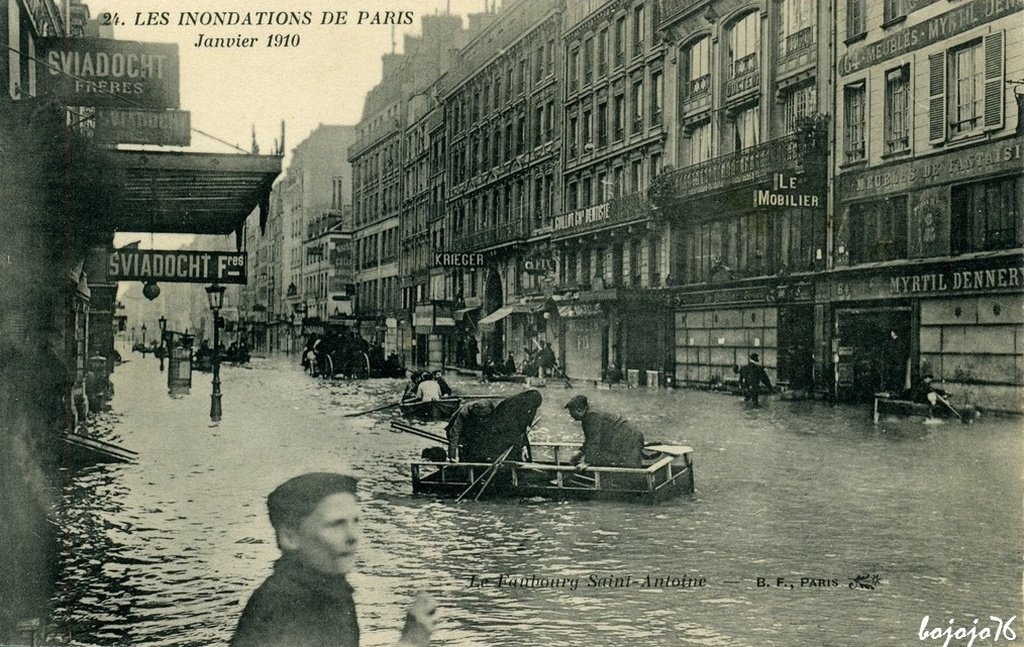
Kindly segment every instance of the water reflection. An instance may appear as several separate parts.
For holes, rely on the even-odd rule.
[[[343,415],[388,403],[403,384],[397,380],[328,383],[310,379],[283,362],[267,360],[224,371],[224,422],[214,429],[207,426],[208,392],[199,376],[189,397],[166,398],[156,368],[138,360],[118,368],[116,409],[123,412],[112,431],[142,456],[136,465],[102,466],[75,475],[64,490],[66,557],[60,611],[65,634],[71,644],[206,645],[227,642],[246,597],[267,574],[278,551],[264,510],[264,495],[289,476],[312,469],[346,470],[362,478],[365,536],[355,585],[364,645],[394,644],[404,611],[418,589],[430,590],[443,602],[438,645],[729,645],[912,644],[921,616],[983,618],[1002,609],[1006,617],[1021,608],[1020,575],[1024,454],[1017,420],[987,420],[971,427],[922,425],[919,420],[890,420],[874,427],[865,411],[808,402],[772,402],[767,409],[747,410],[733,397],[689,391],[657,392],[546,388],[538,439],[580,441],[579,429],[562,407],[572,394],[585,393],[595,406],[627,414],[651,440],[680,441],[696,448],[696,495],[653,507],[609,503],[489,502],[456,504],[412,497],[407,464],[430,442],[389,431],[390,411],[351,419]],[[704,588],[587,587],[588,577],[707,577]],[[495,579],[528,576],[579,579],[579,588],[498,586]],[[521,387],[455,382],[464,392],[515,393]],[[883,578],[876,590],[850,590],[850,578],[863,572]],[[756,577],[795,583],[794,590],[757,588]],[[838,580],[837,586],[799,587],[800,578]],[[492,585],[469,586],[490,577]]]

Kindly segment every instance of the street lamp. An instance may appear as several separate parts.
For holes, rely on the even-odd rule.
[[[216,423],[220,421],[222,412],[219,369],[220,365],[219,338],[219,311],[223,305],[223,299],[225,290],[224,286],[215,283],[205,288],[213,315],[213,372],[210,417],[212,422]]]
[[[158,320],[161,335],[160,340],[160,348],[161,352],[158,353],[160,362],[159,369],[162,373],[164,370],[164,357],[166,354],[165,345],[166,347],[166,331],[167,321],[166,317],[162,315]]]
[[[145,324],[144,323],[141,327],[142,339],[142,343],[143,347],[145,347],[146,341],[146,336],[147,328]]]

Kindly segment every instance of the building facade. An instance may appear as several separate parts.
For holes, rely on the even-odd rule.
[[[827,318],[834,370],[833,387],[836,396],[861,397],[874,391],[898,391],[927,374],[953,392],[984,408],[1021,411],[1024,378],[1024,297],[1022,293],[1022,172],[1019,94],[1024,86],[1024,33],[1021,28],[1023,3],[925,1],[876,3],[851,0],[837,4],[838,59],[834,101],[836,117],[834,267],[827,286],[830,311]]]

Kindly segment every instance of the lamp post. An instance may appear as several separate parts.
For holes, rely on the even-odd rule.
[[[146,336],[147,328],[145,324],[141,325],[142,343],[143,347],[145,347],[146,341]]]
[[[166,354],[166,332],[167,320],[165,316],[161,316],[158,320],[160,331],[160,352],[158,353],[160,362],[159,368],[160,372],[164,372],[164,358]]]
[[[210,417],[212,422],[216,423],[221,420],[222,414],[219,367],[220,369],[219,338],[219,311],[223,305],[223,299],[225,290],[224,286],[215,283],[206,287],[210,307],[213,313],[213,372]]]

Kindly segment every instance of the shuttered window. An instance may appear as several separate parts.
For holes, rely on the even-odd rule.
[[[1004,32],[998,31],[944,52],[929,56],[929,142],[939,145],[949,138],[969,136],[988,130],[997,130],[1003,127],[1005,118],[1004,99],[1004,81],[1005,57]]]
[[[849,85],[844,88],[844,122],[843,126],[844,144],[844,154],[846,163],[866,159],[866,83],[862,81],[857,83]]]

